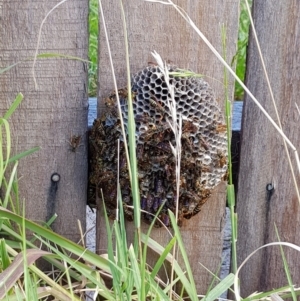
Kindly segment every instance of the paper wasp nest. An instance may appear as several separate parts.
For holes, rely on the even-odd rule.
[[[213,188],[222,180],[227,170],[227,139],[224,118],[208,83],[199,77],[175,77],[170,74],[170,83],[174,86],[177,112],[183,119],[181,144],[182,148],[179,205],[179,225],[184,217],[188,219],[200,211],[201,207],[209,197]],[[169,226],[168,208],[174,212],[176,207],[175,160],[170,146],[170,142],[175,146],[174,135],[167,122],[171,117],[167,102],[170,95],[163,75],[159,68],[150,65],[132,77],[132,92],[134,113],[136,125],[136,133],[139,188],[140,188],[141,208],[148,213],[142,213],[143,219],[149,223],[159,208],[163,204],[159,217],[165,225]],[[133,220],[133,211],[127,207],[132,205],[131,192],[124,147],[115,93],[113,93],[104,100],[107,110],[100,118],[95,121],[90,134],[91,161],[90,186],[97,187],[99,197],[102,190],[108,213],[112,215],[116,206],[117,184],[117,167],[118,161],[117,140],[120,139],[119,179],[125,215],[129,220]],[[127,89],[120,89],[118,93],[126,132],[128,111],[127,100],[128,94]],[[169,66],[169,71],[177,71],[176,67]],[[157,221],[156,226],[162,225]]]

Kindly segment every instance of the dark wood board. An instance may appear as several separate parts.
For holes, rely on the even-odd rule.
[[[247,95],[245,99],[242,129],[238,195],[237,199],[238,227],[238,262],[241,263],[252,251],[266,243],[278,241],[275,230],[275,223],[278,229],[281,240],[294,243],[299,245],[300,239],[298,234],[299,222],[299,202],[297,198],[286,153],[282,139],[270,123]],[[300,42],[298,33],[300,29],[300,3],[296,1],[281,2],[270,0],[254,1],[253,14],[258,37],[266,65],[283,129],[285,133],[298,150],[300,145],[299,134],[299,123],[300,117],[295,105],[299,103],[299,67],[300,63],[299,52]],[[270,290],[287,284],[279,247],[271,247],[260,251],[253,257],[241,272],[241,292],[244,297],[252,292]],[[257,48],[251,33],[249,43],[247,66],[246,84],[272,117],[277,121],[274,109],[259,59]],[[300,272],[299,265],[299,252],[284,248],[294,284],[299,287]],[[294,155],[289,148],[293,166],[296,172],[297,185],[299,185],[299,172],[296,168]],[[266,186],[269,182],[275,185],[275,190],[271,196],[267,193]]]

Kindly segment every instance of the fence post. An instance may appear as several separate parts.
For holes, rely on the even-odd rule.
[[[25,0],[17,3],[7,0],[3,0],[0,6],[1,21],[0,32],[0,43],[1,69],[21,60],[25,61],[0,76],[1,115],[4,113],[19,92],[24,93],[24,100],[10,120],[12,134],[14,154],[37,146],[42,147],[38,152],[20,161],[18,172],[20,191],[20,199],[25,205],[27,217],[38,222],[44,222],[55,213],[59,215],[53,226],[55,231],[77,242],[80,238],[77,222],[78,218],[85,228],[87,165],[86,139],[88,99],[86,88],[87,78],[87,66],[80,61],[61,59],[46,59],[37,61],[35,69],[38,91],[35,87],[32,72],[32,60],[27,60],[34,56],[38,38],[39,27],[47,13],[56,5],[58,1],[38,1]],[[88,1],[76,0],[65,2],[52,12],[44,24],[41,34],[39,53],[56,53],[79,57],[85,59],[87,58],[88,41],[87,30]],[[73,152],[69,142],[72,135],[81,136],[80,146]],[[55,172],[61,176],[58,182],[51,181],[51,176]]]
[[[237,211],[239,219],[238,236],[238,258],[239,264],[255,249],[269,242],[278,241],[275,230],[275,224],[278,229],[281,241],[291,242],[299,245],[300,239],[298,234],[299,222],[299,204],[283,140],[270,123],[251,100],[247,94],[245,98],[242,131],[240,165],[237,204]],[[299,104],[299,69],[300,59],[298,54],[300,45],[298,34],[300,27],[300,7],[298,2],[291,1],[285,3],[272,0],[253,1],[253,14],[255,26],[262,51],[282,126],[284,132],[298,150],[300,145],[299,134],[299,121],[300,117],[295,104]],[[269,247],[258,252],[241,271],[241,291],[243,298],[253,292],[271,290],[287,284],[279,247]],[[249,39],[246,84],[250,90],[274,119],[278,123],[259,57],[252,31]],[[294,284],[299,286],[299,253],[290,249],[284,248],[292,278]],[[293,151],[288,147],[296,177],[299,186],[299,171],[296,167]]]
[[[214,56],[193,30],[179,15],[173,8],[159,4],[135,0],[123,2],[127,20],[130,55],[131,73],[135,73],[143,68],[152,60],[151,51],[156,50],[165,61],[169,60],[182,68],[188,68],[212,78],[209,81],[222,107],[224,99],[223,79],[223,68]],[[216,272],[221,261],[223,218],[225,210],[225,186],[223,182],[216,190],[211,198],[203,207],[201,213],[194,217],[182,227],[181,231],[193,270],[199,293],[204,293],[213,277],[199,265],[199,261],[213,272]],[[221,25],[225,25],[227,37],[227,60],[230,62],[235,53],[236,48],[239,1],[188,1],[177,1],[177,4],[187,11],[191,18],[218,50],[222,53]],[[116,74],[119,87],[126,86],[126,73],[124,40],[119,1],[115,0],[102,3],[104,9],[110,42],[110,46],[112,50]],[[101,99],[113,90],[112,76],[107,54],[107,48],[102,24],[100,24],[99,90],[99,112],[101,115]],[[100,211],[97,222],[97,252],[104,253],[107,247],[107,241],[104,221]],[[151,236],[163,245],[169,240],[168,233],[160,229],[154,229]],[[129,240],[133,240],[133,223],[127,223]],[[233,91],[233,80],[230,84],[230,96]],[[144,225],[144,230],[149,226]]]

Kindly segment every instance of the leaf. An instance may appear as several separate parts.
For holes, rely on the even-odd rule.
[[[23,252],[20,252],[15,258],[11,265],[0,274],[0,300],[1,300],[6,296],[6,292],[11,289],[16,282],[21,277],[24,272],[24,264],[23,255],[24,257]],[[51,254],[51,253],[44,251],[36,249],[27,249],[26,251],[27,265],[29,266],[42,256]]]
[[[24,97],[22,93],[19,93],[12,104],[8,110],[5,114],[3,118],[7,120],[13,113],[19,105],[23,99]]]
[[[232,274],[227,275],[223,280],[210,291],[202,300],[209,301],[213,301],[217,299],[218,297],[232,286],[234,282],[234,274],[230,273]]]

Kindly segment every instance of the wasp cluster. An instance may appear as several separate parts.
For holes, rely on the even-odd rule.
[[[149,223],[158,210],[162,206],[159,217],[165,225],[169,227],[168,209],[175,211],[177,198],[179,211],[179,225],[184,218],[188,219],[200,211],[201,207],[209,197],[213,188],[224,178],[227,170],[227,138],[223,115],[207,82],[199,77],[170,76],[170,83],[174,88],[177,113],[182,119],[180,194],[176,196],[176,178],[175,174],[176,164],[170,144],[176,145],[174,135],[168,123],[171,119],[171,114],[168,104],[170,94],[163,74],[157,66],[149,66],[133,76],[131,93],[133,100],[133,108],[136,126],[138,173],[141,203],[141,207],[145,213],[142,214],[144,220]],[[132,204],[130,185],[120,120],[118,113],[116,95],[113,93],[103,100],[108,110],[100,118],[95,121],[90,133],[91,165],[90,184],[98,189],[98,194],[102,193],[109,213],[113,214],[116,207],[117,183],[117,173],[119,165],[119,180],[125,214],[128,220],[133,220],[133,212],[129,208]],[[128,121],[128,89],[120,89],[118,93],[126,136]],[[169,71],[181,71],[173,66],[169,66]],[[118,140],[120,140],[118,155]],[[156,226],[162,225],[157,221]]]

